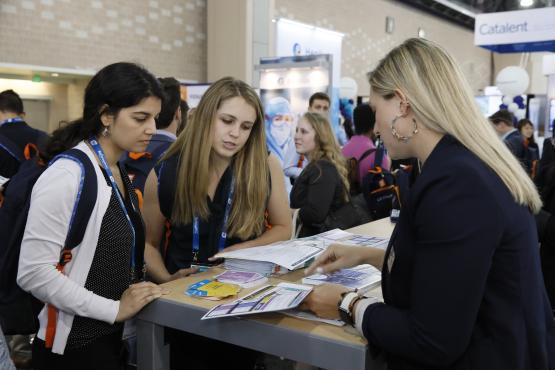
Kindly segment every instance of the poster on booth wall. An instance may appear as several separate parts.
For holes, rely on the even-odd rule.
[[[331,124],[339,138],[341,131],[339,123],[340,119],[339,89],[341,76],[342,48],[343,33],[330,29],[318,27],[311,25],[284,18],[279,18],[275,24],[276,30],[275,55],[279,57],[293,56],[298,57],[330,55],[328,59],[330,63],[329,67],[331,70],[331,79],[326,90],[321,90],[330,96],[331,102],[329,117]]]
[[[202,84],[182,84],[180,89],[181,99],[186,101],[190,109],[191,108],[196,108],[201,99],[203,95],[210,86],[207,82]]]
[[[329,70],[321,66],[308,68],[295,68],[293,63],[287,58],[279,58],[284,60],[284,64],[288,67],[279,70],[273,69],[267,70],[261,69],[260,76],[260,96],[264,108],[268,149],[275,154],[283,165],[287,153],[294,150],[294,134],[298,120],[308,109],[310,95],[319,92],[328,93],[330,80]],[[314,56],[307,58],[314,60]]]

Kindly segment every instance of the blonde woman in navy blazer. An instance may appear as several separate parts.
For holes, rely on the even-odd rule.
[[[341,317],[350,322],[367,338],[371,351],[385,354],[389,370],[410,369],[454,369],[491,370],[495,369],[546,370],[555,368],[555,325],[541,275],[536,228],[533,215],[540,210],[541,201],[533,184],[517,160],[496,135],[475,104],[471,90],[453,59],[437,44],[421,39],[409,39],[389,53],[369,76],[371,88],[370,103],[376,114],[376,129],[393,159],[417,157],[423,165],[421,174],[411,189],[386,252],[370,248],[358,248],[336,245],[329,248],[308,270],[324,272],[368,262],[382,269],[383,304],[372,298],[362,298],[338,286],[318,286],[306,302],[307,307],[323,317],[339,317],[338,301],[342,309]]]

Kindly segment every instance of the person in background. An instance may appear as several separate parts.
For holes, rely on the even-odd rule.
[[[292,186],[296,179],[301,173],[308,163],[308,158],[303,154],[298,153],[295,145],[290,145],[284,160],[284,174],[289,179]],[[318,92],[311,95],[309,102],[308,112],[321,114],[327,119],[329,118],[330,100],[329,96],[322,92]],[[288,186],[288,193],[290,189]]]
[[[363,104],[356,106],[353,112],[353,116],[356,135],[353,136],[342,149],[342,153],[345,158],[356,158],[358,161],[364,153],[370,149],[376,149],[375,143],[376,137],[374,133],[375,116],[368,104]],[[362,184],[362,179],[374,165],[374,161],[376,153],[374,151],[359,162],[359,184]],[[390,160],[386,154],[384,154],[381,166],[384,170],[390,170]]]
[[[501,140],[504,142],[516,158],[524,165],[526,158],[526,150],[523,137],[514,125],[514,118],[513,114],[506,110],[499,110],[489,117],[491,124]]]
[[[217,263],[211,257],[221,251],[253,247],[288,239],[291,234],[291,218],[284,187],[284,177],[279,161],[266,149],[264,117],[261,103],[255,91],[243,81],[228,77],[217,81],[205,92],[185,129],[163,158],[158,176],[152,171],[146,183],[144,213],[147,232],[145,257],[151,279],[160,284],[197,272],[198,268]],[[172,369],[187,367],[194,369],[221,369],[229,367],[232,358],[234,368],[248,369],[253,367],[257,354],[252,351],[192,334],[168,330],[170,341],[170,365]],[[208,351],[218,356],[198,356]]]
[[[12,90],[0,91],[0,176],[7,179],[13,176],[19,168],[21,161],[25,159],[25,151],[26,147],[33,149],[34,154],[42,149],[48,137],[46,133],[40,130],[30,127],[24,120],[25,116],[23,102],[18,94]]]
[[[542,152],[538,166],[538,173],[535,179],[536,184],[540,192],[541,192],[543,188],[548,182],[547,178],[551,168],[555,165],[555,129],[551,133],[551,137],[545,137],[543,144]],[[555,119],[552,126],[552,128],[555,124]]]
[[[146,151],[140,153],[130,152],[126,153],[123,158],[124,164],[135,189],[139,191],[141,199],[144,192],[144,186],[149,173],[152,170],[169,147],[176,139],[176,133],[182,121],[182,114],[180,104],[180,83],[174,78],[169,77],[158,79],[164,92],[164,98],[160,113],[156,119],[156,132],[152,137]]]
[[[539,149],[538,145],[535,141],[534,134],[534,125],[530,120],[525,118],[518,121],[517,128],[523,139],[525,150],[525,161],[524,163],[527,170],[532,179],[535,179],[539,160]]]
[[[305,273],[328,273],[338,269],[368,263],[382,269],[383,304],[374,298],[367,298],[336,285],[317,286],[307,298],[306,307],[323,317],[343,319],[364,335],[373,353],[383,353],[390,370],[446,369],[461,370],[497,369],[530,370],[546,370],[555,368],[555,325],[541,274],[537,233],[533,214],[539,212],[542,204],[535,186],[518,161],[500,141],[475,104],[472,91],[455,60],[438,44],[421,38],[412,38],[390,51],[370,75],[370,104],[376,115],[375,133],[379,134],[392,158],[417,157],[423,165],[422,171],[411,189],[409,200],[404,206],[386,251],[374,248],[331,245]]]
[[[187,123],[189,115],[189,111],[190,109],[188,104],[186,100],[181,99],[180,101],[181,115],[181,121],[177,130],[176,135],[177,137],[183,131]]]
[[[322,232],[322,225],[327,217],[333,212],[341,208],[345,203],[349,202],[349,186],[346,163],[335,138],[329,122],[322,114],[308,112],[303,115],[297,126],[295,137],[297,152],[306,156],[310,162],[297,179],[291,191],[290,198],[291,208],[299,208],[299,218],[302,223],[302,227],[299,236],[302,237],[314,235]]]
[[[25,114],[23,102],[19,95],[13,90],[0,91],[0,207],[4,191],[9,185],[9,180],[18,170],[22,162],[44,149],[44,145],[49,136],[43,131],[31,127],[25,121]],[[17,367],[29,367],[31,356],[30,336],[26,335],[13,335],[7,337],[13,360]]]
[[[103,68],[92,78],[85,89],[83,117],[56,130],[47,144],[43,158],[47,163],[55,156],[73,147],[85,153],[93,164],[98,191],[94,208],[91,212],[82,242],[71,250],[71,255],[63,254],[67,261],[64,273],[55,268],[63,250],[82,176],[81,165],[70,159],[60,158],[44,171],[33,188],[27,222],[22,240],[17,277],[17,282],[22,289],[29,292],[45,304],[39,315],[40,328],[33,342],[33,368],[37,370],[64,369],[121,369],[123,349],[122,334],[125,321],[131,318],[147,304],[166,293],[164,289],[152,283],[141,281],[144,277],[144,229],[136,198],[124,167],[117,162],[125,151],[140,152],[145,150],[156,129],[155,120],[160,111],[163,92],[156,78],[142,67],[131,63],[114,63]]]

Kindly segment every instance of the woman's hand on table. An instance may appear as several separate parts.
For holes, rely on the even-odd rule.
[[[123,293],[119,303],[119,309],[115,321],[118,322],[122,322],[135,316],[144,306],[163,295],[171,293],[170,291],[151,282],[143,282],[131,285]]]
[[[321,284],[323,285],[316,286],[303,302],[300,308],[304,310],[309,310],[313,312],[319,317],[329,319],[339,319],[338,304],[341,299],[341,294],[352,289],[350,289],[340,285],[332,284]]]

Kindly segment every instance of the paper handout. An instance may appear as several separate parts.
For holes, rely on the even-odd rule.
[[[280,283],[276,286],[268,285],[263,287],[242,298],[229,303],[219,305],[213,308],[201,318],[203,320],[224,317],[235,316],[259,313],[285,310],[297,307],[311,291],[311,287],[296,284],[284,283]]]

